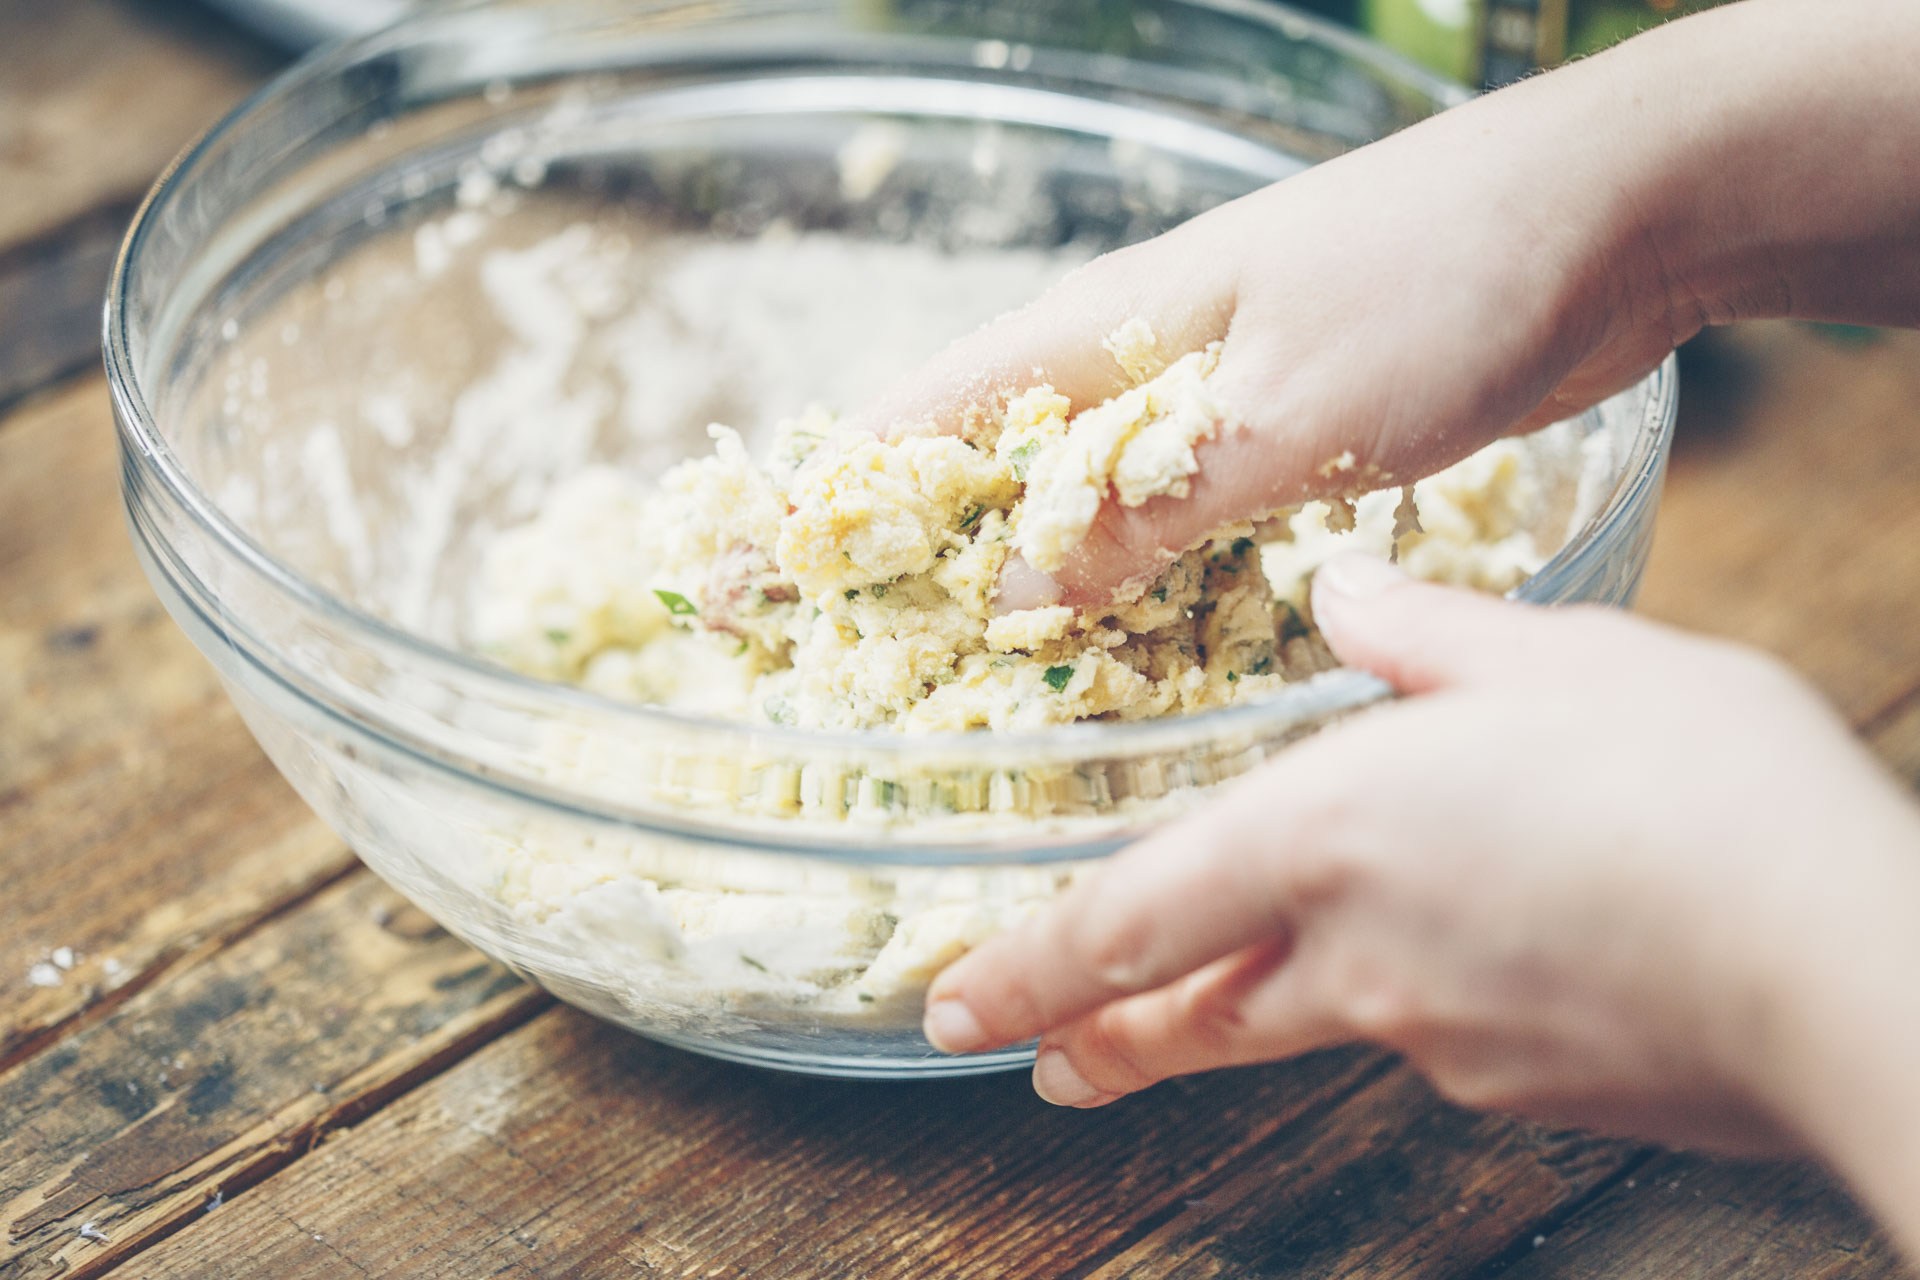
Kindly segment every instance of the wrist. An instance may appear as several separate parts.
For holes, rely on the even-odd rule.
[[[1588,79],[1586,130],[1605,131],[1612,143],[1597,170],[1610,220],[1605,263],[1661,315],[1677,343],[1706,325],[1782,317],[1902,324],[1920,323],[1920,298],[1910,284],[1920,270],[1920,203],[1907,176],[1920,171],[1920,85],[1911,74],[1920,52],[1920,24],[1908,0],[1860,0],[1841,8],[1816,0],[1747,0],[1668,24],[1574,68]]]

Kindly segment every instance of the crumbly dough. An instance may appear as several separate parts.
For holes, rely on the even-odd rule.
[[[1109,492],[1126,507],[1137,507],[1156,495],[1187,496],[1198,465],[1194,445],[1238,424],[1228,408],[1213,394],[1209,379],[1218,363],[1220,343],[1182,357],[1148,380],[1158,361],[1157,343],[1147,322],[1136,317],[1107,339],[1105,348],[1139,385],[1075,417],[1068,431],[1065,401],[1046,388],[1044,409],[1022,424],[1021,447],[1034,451],[1016,545],[1029,563],[1046,573],[1056,571],[1087,533]]]
[[[1506,441],[1413,488],[1306,507],[1260,526],[1229,530],[1186,553],[1129,599],[1086,613],[1059,605],[995,615],[993,587],[1012,550],[1042,569],[1057,566],[1110,493],[1124,504],[1188,492],[1196,443],[1234,425],[1210,392],[1217,348],[1162,362],[1148,326],[1136,320],[1110,338],[1108,348],[1135,386],[1079,414],[1049,386],[1032,387],[970,434],[836,440],[830,415],[816,409],[782,425],[766,458],[757,464],[734,431],[713,426],[714,453],[679,464],[651,487],[609,468],[589,469],[558,489],[534,521],[499,534],[488,554],[474,617],[484,649],[519,670],[682,711],[804,728],[901,732],[1038,729],[1084,719],[1126,720],[1193,712],[1253,698],[1330,665],[1307,614],[1306,582],[1320,561],[1347,545],[1396,552],[1412,574],[1500,591],[1514,586],[1544,560],[1526,526],[1541,491],[1522,447]],[[816,864],[802,876],[764,855],[710,856],[698,865],[643,838],[590,840],[560,826],[505,835],[492,843],[486,887],[529,931],[599,967],[590,986],[626,991],[636,1007],[914,1021],[920,990],[942,964],[1038,907],[1074,874],[1071,867],[876,873]],[[910,783],[799,777],[775,799],[741,796],[741,809],[844,821],[881,808],[896,822]],[[977,809],[1011,822],[1045,812],[1046,779],[1003,779]],[[556,735],[556,763],[600,748]]]
[[[1155,494],[1184,495],[1196,466],[1192,447],[1226,420],[1207,387],[1217,348],[1183,357],[1142,383],[1073,417],[1066,398],[1041,385],[1014,398],[999,421],[966,434],[830,442],[831,422],[818,411],[782,425],[766,464],[756,465],[735,433],[714,426],[715,454],[671,469],[649,502],[602,470],[562,490],[538,521],[503,536],[488,564],[482,638],[513,666],[644,701],[805,728],[903,731],[1032,730],[1089,718],[1135,719],[1198,711],[1255,696],[1325,665],[1260,572],[1257,544],[1238,529],[1191,550],[1130,599],[1084,614],[1056,606],[996,615],[992,595],[1003,564],[1015,549],[1040,569],[1056,568],[1109,491],[1133,505]],[[1136,320],[1109,342],[1124,370],[1143,377],[1154,363],[1152,333]],[[586,569],[564,563],[586,540],[608,549]]]

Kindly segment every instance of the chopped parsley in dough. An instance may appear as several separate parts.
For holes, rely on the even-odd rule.
[[[1207,348],[1076,417],[1066,399],[1043,385],[1016,396],[996,421],[967,434],[833,440],[823,413],[782,424],[768,459],[757,465],[734,432],[714,426],[715,454],[673,467],[650,499],[597,472],[556,494],[548,514],[502,537],[490,560],[483,614],[491,647],[518,668],[643,700],[808,728],[925,731],[1034,729],[1090,718],[1135,719],[1202,710],[1253,696],[1324,665],[1311,642],[1282,635],[1288,615],[1260,569],[1258,549],[1240,528],[1193,549],[1128,598],[1097,612],[1048,607],[996,615],[992,598],[1003,563],[1015,549],[1044,569],[1082,536],[1108,490],[1135,504],[1153,493],[1184,494],[1194,466],[1192,447],[1224,422],[1206,389],[1218,349]],[[533,548],[625,520],[614,562],[632,577],[595,603],[524,578],[528,565],[554,566],[565,553]],[[1141,377],[1153,366],[1151,333],[1135,322],[1108,344],[1127,371]]]
[[[841,439],[819,409],[780,425],[768,457],[757,463],[731,429],[710,427],[716,452],[669,469],[654,492],[603,468],[563,486],[536,521],[502,535],[491,548],[478,613],[484,644],[515,668],[648,703],[801,728],[905,731],[1030,730],[1086,719],[1128,720],[1199,711],[1251,698],[1329,665],[1327,652],[1303,621],[1305,577],[1325,554],[1287,557],[1254,541],[1252,525],[1222,531],[1107,608],[1079,612],[1059,605],[995,615],[994,584],[1013,551],[1041,569],[1056,569],[1110,496],[1125,504],[1188,493],[1197,443],[1234,424],[1210,391],[1218,344],[1162,365],[1149,328],[1134,320],[1110,337],[1107,349],[1137,385],[1080,412],[1045,384],[1013,397],[999,417],[960,434]],[[1399,494],[1388,545],[1406,545],[1413,571],[1503,590],[1540,562],[1521,521],[1530,500],[1519,452],[1494,450],[1434,480],[1412,494]],[[1262,524],[1264,538],[1314,547],[1351,526],[1350,503]]]
[[[970,434],[836,439],[829,415],[815,410],[782,425],[758,462],[732,430],[713,426],[714,453],[679,464],[650,485],[606,467],[587,470],[554,491],[535,520],[497,535],[488,549],[473,612],[478,641],[520,671],[686,712],[801,728],[899,731],[1028,730],[1085,719],[1129,720],[1203,710],[1259,696],[1331,663],[1308,614],[1306,585],[1318,563],[1342,548],[1395,551],[1414,575],[1506,591],[1544,561],[1529,530],[1543,502],[1536,465],[1519,441],[1502,441],[1407,492],[1388,490],[1217,533],[1111,607],[1086,612],[1059,605],[995,614],[993,590],[1009,553],[1052,566],[1085,534],[1102,502],[1187,492],[1198,442],[1233,425],[1210,395],[1215,349],[1163,362],[1144,323],[1129,323],[1107,345],[1135,386],[1079,413],[1049,386],[1029,388]],[[939,966],[1035,909],[1072,876],[1068,866],[877,872],[724,853],[697,857],[646,836],[586,835],[562,824],[497,834],[480,874],[523,938],[572,957],[646,1020],[844,1017],[909,1029],[917,1023],[920,991]],[[980,822],[1028,824],[1061,811],[1053,788],[1076,780],[1003,772],[964,795],[939,779],[841,777],[826,763],[800,767],[788,789],[724,795],[730,808],[800,821],[920,823],[965,812]],[[581,742],[555,725],[554,768],[628,768],[615,744]],[[636,747],[634,785],[659,772]]]

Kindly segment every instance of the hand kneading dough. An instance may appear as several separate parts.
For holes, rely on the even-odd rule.
[[[1079,413],[1047,385],[1028,389],[971,434],[835,439],[831,419],[817,409],[781,425],[766,459],[756,464],[735,432],[713,426],[714,454],[682,463],[652,484],[600,467],[559,486],[535,520],[500,534],[489,548],[474,611],[480,645],[513,668],[637,701],[726,718],[818,729],[891,731],[1034,730],[1091,718],[1126,720],[1193,712],[1252,698],[1330,664],[1305,618],[1306,583],[1316,565],[1341,547],[1397,548],[1411,573],[1498,591],[1514,585],[1543,562],[1526,525],[1540,503],[1541,483],[1519,443],[1506,440],[1415,487],[1416,527],[1395,490],[1332,511],[1316,503],[1260,526],[1224,530],[1115,605],[1083,613],[1060,605],[995,615],[991,597],[1004,560],[1015,549],[1042,570],[1059,565],[1110,496],[1127,505],[1188,492],[1196,443],[1235,426],[1210,393],[1217,347],[1163,361],[1145,322],[1131,321],[1107,345],[1135,386]],[[528,928],[598,956],[605,982],[682,1012],[694,1007],[915,1022],[918,992],[941,964],[1035,908],[1070,874],[1059,868],[902,873],[887,881],[821,866],[799,898],[714,855],[694,873],[640,840],[618,844],[550,830],[495,840],[488,884]]]

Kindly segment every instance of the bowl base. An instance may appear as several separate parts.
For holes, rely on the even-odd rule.
[[[781,1050],[750,1045],[730,1044],[638,1031],[634,1033],[654,1042],[710,1058],[789,1073],[833,1078],[885,1080],[942,1079],[1008,1072],[1030,1067],[1036,1055],[1032,1043],[996,1052],[953,1057],[930,1050],[924,1058],[846,1056]]]

